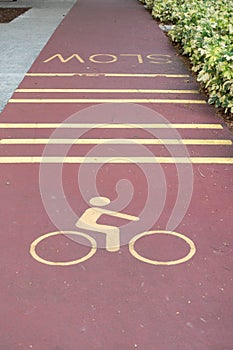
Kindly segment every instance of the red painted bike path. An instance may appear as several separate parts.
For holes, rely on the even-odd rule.
[[[99,1],[90,0],[77,2],[46,45],[1,115],[0,129],[1,139],[0,151],[1,183],[1,307],[0,348],[7,350],[21,349],[50,350],[97,349],[120,350],[127,349],[158,350],[232,350],[232,229],[232,136],[215,114],[215,109],[205,103],[206,98],[198,93],[198,86],[162,32],[140,3],[132,0],[122,1]],[[76,231],[75,223],[89,206],[87,200],[95,194],[93,184],[95,179],[100,194],[114,201],[117,197],[117,190],[126,197],[131,194],[128,187],[120,191],[115,185],[122,179],[129,180],[134,187],[132,198],[123,206],[122,213],[139,216],[140,220],[124,231],[119,252],[112,253],[101,248],[88,260],[69,266],[50,265],[37,261],[30,253],[30,244],[39,237],[61,229]],[[132,256],[126,243],[143,230],[141,214],[149,196],[148,187],[155,195],[147,211],[148,222],[158,214],[156,221],[143,231],[166,230],[180,189],[180,212],[184,213],[174,230],[194,242],[196,249],[194,256],[181,264],[165,265],[152,264],[141,261]],[[151,260],[175,261],[187,255],[189,250],[187,242],[177,236],[158,234],[141,238],[135,245],[137,252]],[[45,238],[37,247],[37,254],[47,261],[73,261],[88,253],[91,249],[85,244],[78,244],[64,235]],[[72,210],[67,211],[59,186],[59,163],[63,163],[62,184],[65,198]],[[124,221],[105,215],[100,223],[122,227]],[[116,144],[108,144],[98,148],[94,148],[101,139],[118,140]],[[105,243],[104,236],[88,233],[103,247]],[[65,124],[52,135],[55,145],[44,148],[52,134],[61,123]],[[186,212],[185,207],[192,182],[191,201]],[[87,140],[72,146],[73,139]],[[84,158],[89,157],[89,164],[83,165]],[[83,177],[77,178],[82,169]],[[161,204],[161,216],[157,211]],[[95,174],[96,165],[100,171]]]

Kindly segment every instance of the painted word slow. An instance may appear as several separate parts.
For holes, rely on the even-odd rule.
[[[59,61],[62,63],[76,62],[82,64],[88,63],[103,64],[109,64],[119,62],[124,63],[139,64],[147,63],[156,64],[168,64],[172,63],[171,55],[157,54],[150,54],[146,55],[138,54],[109,54],[103,53],[91,54],[90,56],[86,57],[77,53],[74,53],[69,56],[65,56],[61,53],[57,53],[47,58],[42,62],[47,63],[54,61]]]

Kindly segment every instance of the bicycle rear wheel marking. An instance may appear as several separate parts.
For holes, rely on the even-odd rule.
[[[156,230],[154,231],[150,231],[141,233],[132,238],[130,242],[129,243],[129,250],[132,255],[137,259],[143,262],[154,265],[174,265],[183,263],[191,259],[194,255],[196,251],[196,248],[194,242],[186,236],[176,232],[170,231],[160,230]],[[137,240],[144,236],[150,235],[154,235],[152,234],[165,234],[174,236],[178,237],[182,239],[189,245],[190,249],[188,254],[184,257],[176,260],[166,261],[160,261],[152,260],[142,256],[136,251],[134,246]]]
[[[85,261],[92,257],[95,253],[97,249],[97,244],[95,240],[90,236],[84,233],[79,232],[75,231],[57,231],[55,232],[51,232],[43,235],[34,240],[31,244],[30,249],[30,253],[34,259],[41,263],[48,265],[64,266],[68,266],[77,264]],[[37,246],[40,242],[49,237],[55,236],[60,234],[63,235],[69,234],[81,236],[87,239],[88,239],[91,244],[91,249],[88,254],[76,260],[60,262],[56,262],[47,260],[42,258],[37,254],[36,249]]]

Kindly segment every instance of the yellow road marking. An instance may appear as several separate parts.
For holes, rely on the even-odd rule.
[[[184,100],[174,99],[176,100],[168,99],[11,99],[10,98],[9,103],[167,103],[178,104],[176,103],[183,104],[206,104],[206,100]]]
[[[83,123],[79,124],[73,123],[0,123],[0,129],[53,129],[60,128],[82,129],[86,128],[91,129],[93,128],[98,129],[135,129],[139,128],[148,129],[171,129],[169,128],[176,129],[223,129],[222,124],[165,124],[167,123],[161,124],[124,124],[110,123],[112,124],[104,123],[105,124]]]
[[[34,259],[41,263],[43,263],[47,265],[58,266],[65,266],[74,265],[85,261],[92,257],[95,253],[97,249],[97,244],[95,240],[92,237],[85,233],[74,231],[58,231],[56,232],[51,232],[43,235],[34,240],[31,244],[30,249],[30,253]],[[58,235],[74,235],[83,237],[89,241],[91,246],[90,250],[85,256],[75,260],[69,261],[65,261],[61,262],[57,261],[51,261],[44,259],[37,254],[36,248],[38,244],[46,238]]]
[[[145,73],[27,73],[26,76],[47,77],[57,77],[55,76],[61,77],[65,77],[78,76],[83,77],[81,76],[90,77],[97,77],[101,76],[108,77],[147,77],[152,78],[157,77],[178,78],[186,78],[190,77],[190,75],[184,74],[161,74],[157,73],[153,74],[149,73],[143,74]]]
[[[185,164],[189,163],[196,164],[233,164],[233,157],[229,158],[220,157],[155,157],[120,157],[82,157],[84,156],[76,157],[58,157],[26,156],[15,156],[10,157],[0,157],[0,164],[10,164],[43,163],[62,163],[66,164],[77,163],[85,163],[92,164],[97,163],[101,164],[106,163],[126,164],[133,163],[143,164],[147,163],[176,164]]]
[[[163,93],[172,94],[176,93],[189,94],[197,94],[200,92],[197,90],[170,90],[148,89],[55,89],[51,88],[47,89],[44,88],[40,89],[28,88],[30,89],[16,89],[16,92],[21,93],[106,93],[158,93]]]
[[[132,138],[134,139],[1,139],[0,144],[8,145],[13,144],[20,144],[22,145],[27,144],[38,145],[43,144],[41,145],[48,144],[71,144],[69,145],[76,144],[86,145],[93,144],[106,144],[104,143],[113,144],[117,144],[121,145],[126,144],[133,144],[158,145],[163,145],[167,144],[176,145],[183,145],[181,144],[188,145],[232,145],[232,140],[224,140],[202,139],[138,139]]]
[[[129,249],[131,254],[137,259],[143,262],[154,265],[168,265],[166,266],[173,265],[183,263],[191,259],[196,252],[196,248],[194,243],[191,239],[184,235],[177,232],[160,230],[156,231],[151,231],[140,233],[135,236],[130,240],[129,245]],[[189,246],[189,253],[185,256],[184,257],[177,260],[163,261],[152,260],[141,255],[136,251],[135,246],[136,241],[145,236],[152,235],[156,234],[162,234],[175,236],[179,238],[184,240]]]

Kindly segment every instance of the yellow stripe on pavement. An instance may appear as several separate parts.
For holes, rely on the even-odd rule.
[[[102,164],[106,163],[127,164],[133,163],[144,164],[149,163],[153,164],[157,163],[166,164],[185,164],[189,163],[196,164],[233,164],[233,158],[215,157],[158,157],[101,157],[74,157],[58,157],[26,156],[19,156],[15,157],[14,156],[10,157],[0,157],[0,164],[15,164],[48,163],[58,164],[85,163],[92,164],[97,163]]]
[[[101,76],[108,77],[144,77],[154,78],[156,77],[177,78],[186,78],[190,77],[190,75],[184,74],[172,74],[146,73],[77,73],[73,72],[75,73],[27,73],[26,76],[41,77],[69,77],[76,76],[83,77],[81,76],[88,77],[97,77]]]
[[[162,103],[181,104],[206,104],[206,100],[184,100],[174,99],[176,100],[168,99],[11,99],[10,98],[9,103],[80,103],[78,104],[87,103],[140,103]]]
[[[20,93],[158,93],[173,94],[177,93],[184,94],[199,94],[199,90],[172,90],[150,89],[76,89],[48,88],[49,89],[43,88],[36,88],[38,89],[30,88],[32,89],[29,88],[25,89],[16,89],[15,92]]]
[[[232,140],[223,140],[201,139],[138,139],[132,138],[134,139],[1,139],[0,144],[5,145],[13,145],[11,144],[23,145],[27,144],[34,145],[57,144],[71,144],[69,145],[76,144],[84,145],[97,144],[114,144],[121,145],[128,144],[132,145],[132,144],[155,145],[194,145],[232,145]]]
[[[151,124],[147,123],[143,124],[132,124],[102,123],[98,124],[90,123],[78,123],[80,124],[74,123],[0,123],[0,129],[54,129],[59,128],[64,129],[95,129],[135,129],[139,128],[146,129],[223,129],[222,124],[195,124],[197,123],[189,124],[182,123],[176,124],[165,123]]]

